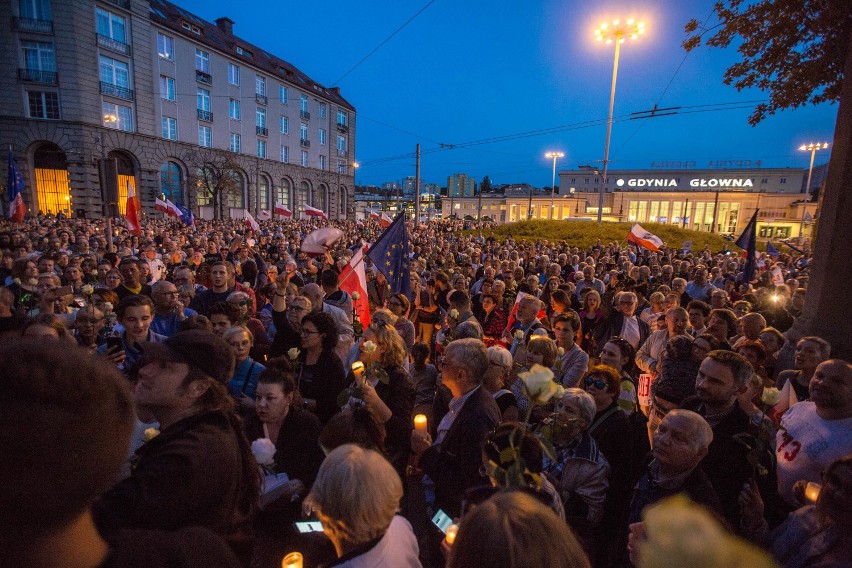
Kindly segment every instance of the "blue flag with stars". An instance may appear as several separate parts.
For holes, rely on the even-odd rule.
[[[187,208],[182,206],[178,206],[178,208],[181,212],[180,219],[184,224],[188,226],[192,226],[195,222],[193,214],[191,210]]]
[[[755,210],[754,214],[742,233],[735,243],[737,246],[746,251],[746,263],[743,272],[743,283],[750,283],[754,276],[756,259],[756,226],[759,210]]]
[[[374,244],[369,248],[367,255],[378,269],[382,272],[389,283],[392,293],[401,293],[409,295],[411,290],[409,262],[409,243],[404,213],[400,213],[388,228],[382,233]]]

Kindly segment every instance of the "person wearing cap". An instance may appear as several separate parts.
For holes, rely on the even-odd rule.
[[[235,364],[233,351],[223,339],[206,331],[193,330],[178,333],[162,343],[148,343],[143,346],[144,358],[140,364],[134,390],[136,404],[146,409],[160,423],[160,431],[136,451],[130,477],[120,481],[94,504],[94,517],[98,527],[105,534],[124,528],[175,530],[191,526],[204,526],[225,538],[239,558],[248,559],[252,544],[252,523],[259,495],[259,470],[251,452],[227,389]]]

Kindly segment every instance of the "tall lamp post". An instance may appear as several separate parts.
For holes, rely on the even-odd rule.
[[[822,143],[810,143],[799,147],[799,151],[811,151],[810,160],[805,191],[806,195],[809,195],[813,167],[816,151],[820,150],[827,149],[829,145],[826,141]],[[803,210],[800,222],[799,238],[803,238],[803,227],[807,209],[806,205],[809,200],[803,202]]]
[[[620,51],[620,46],[626,38],[637,39],[645,30],[645,23],[637,22],[633,19],[629,19],[624,22],[617,19],[610,23],[603,23],[594,32],[597,41],[608,44],[615,43],[615,50],[609,106],[601,183],[598,207],[598,223],[602,223],[602,214],[607,178],[608,158],[611,136],[615,92]]]
[[[547,152],[545,155],[546,158],[553,160],[552,177],[551,193],[550,214],[550,219],[553,220],[554,214],[555,181],[556,169],[556,163],[557,159],[564,157],[564,153],[560,152]]]

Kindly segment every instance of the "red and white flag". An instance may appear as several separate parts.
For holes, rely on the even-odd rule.
[[[249,211],[244,209],[244,224],[256,232],[260,232],[260,227],[258,223],[249,212]]]
[[[331,227],[324,227],[313,231],[304,238],[300,245],[300,250],[312,257],[323,255],[330,250],[332,245],[345,234],[339,229]]]
[[[364,327],[368,326],[370,322],[370,317],[369,304],[366,290],[367,286],[364,265],[362,261],[363,257],[363,248],[359,248],[347,266],[341,271],[339,288],[349,293],[352,298],[353,308],[358,316],[359,320]],[[357,301],[355,298],[356,291],[358,296]]]
[[[381,216],[379,212],[372,209],[368,209],[369,217],[371,219],[375,220],[379,220]]]
[[[139,205],[137,201],[135,191],[129,179],[127,185],[127,194],[125,214],[125,219],[129,232],[140,237],[142,234],[139,218]]]
[[[379,221],[381,227],[383,228],[387,228],[391,225],[393,221],[386,213],[382,212]]]
[[[658,251],[665,246],[664,242],[660,238],[644,229],[637,223],[635,223],[627,235],[627,241],[652,251]]]
[[[276,202],[274,206],[274,211],[275,215],[287,218],[292,218],[293,214],[291,210],[286,207],[282,204]]]
[[[265,221],[271,219],[271,215],[269,211],[267,210],[261,210],[260,214],[258,216],[258,220],[263,221]]]
[[[168,214],[169,210],[168,204],[164,201],[159,198],[155,198],[155,202],[154,207],[155,211],[161,212],[167,214]]]
[[[304,206],[304,212],[306,216],[313,217],[320,217],[327,221],[328,219],[327,215],[320,209],[312,207],[306,204]]]
[[[183,215],[183,213],[179,207],[168,199],[166,201],[167,209],[166,214],[179,220]]]

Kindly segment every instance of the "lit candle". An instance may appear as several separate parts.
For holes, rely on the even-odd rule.
[[[449,545],[453,544],[456,538],[459,528],[459,524],[452,524],[447,527],[445,539]]]
[[[365,368],[364,363],[360,361],[355,361],[352,365],[351,369],[356,379],[360,379],[364,372]]]
[[[417,414],[414,418],[414,426],[415,430],[422,432],[426,432],[427,428],[427,419],[426,415],[422,414]]]
[[[284,557],[282,561],[282,568],[303,568],[303,557],[301,553],[297,552],[291,552]]]
[[[807,500],[813,503],[817,502],[821,489],[821,485],[817,483],[813,482],[808,482],[805,489],[805,496]]]

